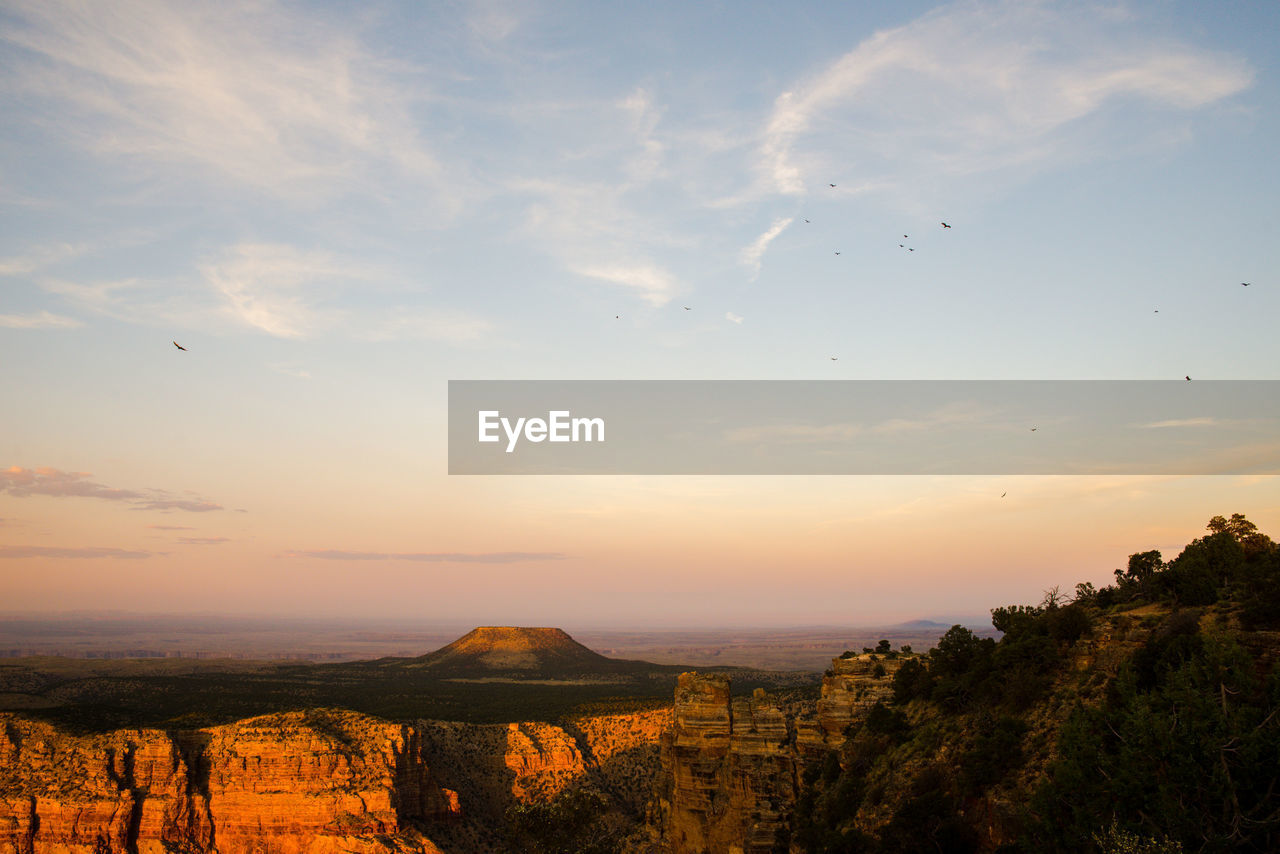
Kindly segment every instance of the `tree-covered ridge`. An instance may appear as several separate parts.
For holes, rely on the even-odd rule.
[[[991,616],[1001,640],[979,638],[961,626],[951,628],[928,654],[906,660],[894,675],[892,703],[877,707],[824,764],[810,769],[794,815],[791,846],[804,852],[1162,852],[1277,851],[1280,842],[1280,548],[1242,515],[1210,519],[1207,532],[1167,563],[1157,551],[1134,554],[1109,587],[1078,584],[1071,598],[1051,589],[1039,604],[996,607]]]

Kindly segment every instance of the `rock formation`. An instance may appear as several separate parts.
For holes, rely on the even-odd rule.
[[[275,714],[195,731],[121,730],[99,735],[73,735],[49,724],[0,714],[0,854],[166,854],[172,852],[235,854],[361,854],[501,850],[504,811],[514,803],[549,799],[570,785],[589,785],[606,794],[621,820],[634,824],[640,819],[658,769],[658,738],[671,725],[670,709],[577,718],[560,725],[530,722],[501,725],[475,725],[430,721],[399,725],[351,712],[324,710]]]
[[[122,730],[103,735],[76,737],[46,724],[9,716],[0,719],[0,854],[98,854],[103,851],[160,854],[170,851],[272,854],[326,854],[330,852],[438,852],[437,848],[405,822],[442,817],[458,806],[455,798],[435,784],[421,759],[413,728],[343,712],[315,711],[272,715],[177,736],[157,730]]]
[[[681,674],[676,688],[672,728],[661,741],[662,775],[649,821],[655,826],[659,848],[672,854],[770,854],[783,838],[805,766],[843,743],[850,725],[861,720],[873,705],[891,693],[891,675],[902,660],[865,656],[835,659],[823,682],[821,696],[813,712],[796,716],[784,713],[762,688],[749,697],[731,698],[729,677],[722,675]]]
[[[403,662],[402,666],[427,669],[436,674],[466,677],[482,677],[499,674],[521,677],[561,677],[587,675],[598,677],[636,669],[649,670],[659,666],[646,663],[607,658],[583,646],[560,628],[489,626],[477,628],[433,653]]]
[[[826,748],[835,748],[842,744],[850,724],[863,719],[870,708],[880,701],[888,701],[892,695],[892,677],[905,659],[898,656],[891,658],[865,654],[833,659],[831,669],[824,675],[820,699],[817,704],[816,719]]]

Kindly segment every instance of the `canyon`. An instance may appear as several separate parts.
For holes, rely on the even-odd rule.
[[[506,809],[516,803],[549,799],[572,784],[588,784],[605,793],[622,816],[639,817],[649,796],[659,737],[670,725],[670,710],[580,718],[560,726],[537,722],[485,726],[431,721],[392,723],[337,709],[276,714],[196,731],[122,730],[96,735],[76,735],[50,725],[12,715],[0,716],[0,854],[89,854],[93,852],[203,852],[285,854],[468,851],[495,850]]]
[[[680,674],[671,707],[498,724],[426,720],[395,722],[348,710],[327,708],[272,713],[217,726],[119,729],[84,733],[16,713],[0,713],[0,854],[94,854],[98,852],[272,854],[505,851],[507,812],[516,804],[545,803],[570,788],[585,787],[602,794],[609,806],[606,818],[632,852],[769,851],[776,842],[797,793],[802,768],[838,743],[854,718],[888,692],[889,679],[883,666],[874,673],[868,655],[834,660],[818,701],[781,701],[762,689],[735,698],[726,673]],[[460,675],[475,663],[490,673],[576,671],[597,663],[595,655],[558,630],[519,630],[498,627],[475,631],[421,662]]]

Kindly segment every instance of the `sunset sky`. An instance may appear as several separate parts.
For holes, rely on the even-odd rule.
[[[447,381],[545,379],[1280,379],[1280,3],[982,3],[374,3],[0,1],[0,612],[117,611],[416,617],[428,622],[604,627],[840,624],[970,616],[1086,579],[1100,585],[1136,550],[1176,554],[1214,515],[1240,512],[1280,539],[1280,481],[1276,476],[936,477],[448,476]]]

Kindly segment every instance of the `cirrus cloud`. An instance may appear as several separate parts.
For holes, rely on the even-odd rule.
[[[79,327],[83,325],[81,321],[44,310],[36,313],[23,315],[7,314],[0,314],[0,327],[15,329],[65,329]]]
[[[1031,167],[1100,153],[1110,148],[1110,137],[1073,137],[1072,128],[1115,102],[1172,110],[1191,111],[1238,93],[1251,84],[1254,72],[1240,59],[1153,36],[1139,23],[1118,15],[1090,14],[1069,5],[1003,0],[999,2],[961,2],[942,7],[903,26],[878,32],[819,72],[777,96],[759,147],[758,172],[770,191],[796,196],[833,175],[848,175],[837,190],[842,194],[1006,169]]]
[[[431,553],[405,553],[365,552],[334,550],[299,550],[286,552],[282,556],[290,558],[311,558],[329,560],[370,561],[401,560],[405,561],[451,563],[488,563],[499,564],[568,559],[567,555],[556,552],[514,552],[468,553],[447,552]]]
[[[41,558],[76,559],[96,559],[100,558],[123,559],[144,559],[153,556],[152,552],[137,550],[129,550],[111,547],[58,547],[36,546],[0,546],[0,558],[15,559]]]
[[[0,472],[0,492],[15,497],[45,496],[58,498],[79,497],[121,502],[136,510],[181,510],[189,512],[209,512],[223,509],[221,505],[203,498],[177,498],[167,490],[157,489],[136,490],[115,488],[90,480],[91,472],[68,472],[48,467],[27,468],[12,466]]]

